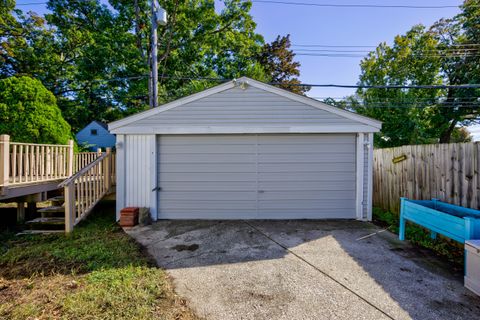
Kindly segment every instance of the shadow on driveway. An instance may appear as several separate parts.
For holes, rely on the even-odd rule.
[[[127,231],[133,237],[147,248],[161,268],[165,268],[173,278],[178,293],[188,299],[191,305],[200,315],[209,319],[457,319],[480,319],[480,299],[463,287],[461,275],[452,275],[449,269],[434,257],[419,253],[406,242],[397,241],[396,236],[369,223],[341,220],[297,221],[160,221],[148,227],[136,227]]]

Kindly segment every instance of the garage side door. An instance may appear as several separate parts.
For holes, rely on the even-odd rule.
[[[256,218],[257,211],[256,204],[257,199],[256,178],[256,137],[252,135],[247,136],[235,135],[181,135],[177,136],[159,136],[157,142],[158,158],[158,186],[162,188],[158,195],[159,206],[158,215],[159,219],[241,219]]]
[[[355,168],[356,160],[356,139],[354,134],[292,135],[258,135],[258,214],[260,219],[291,219],[356,218],[355,205],[356,173]]]

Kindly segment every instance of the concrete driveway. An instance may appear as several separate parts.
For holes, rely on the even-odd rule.
[[[399,242],[394,235],[369,223],[353,221],[160,221],[150,226],[132,228],[127,232],[146,248],[155,258],[159,266],[166,269],[173,279],[177,293],[187,299],[198,315],[207,319],[427,319],[480,319],[480,299],[462,286],[462,274],[455,274],[446,266],[430,255],[414,249],[405,242]]]

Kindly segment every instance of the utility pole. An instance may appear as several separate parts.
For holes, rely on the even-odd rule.
[[[158,25],[166,25],[167,19],[165,10],[160,7],[157,0],[151,0],[151,23],[152,25],[151,54],[150,58],[151,62],[151,90],[150,97],[151,95],[150,107],[154,108],[158,106],[158,41],[158,35],[157,31]]]

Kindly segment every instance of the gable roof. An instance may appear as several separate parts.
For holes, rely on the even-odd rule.
[[[108,124],[108,128],[113,133],[130,133],[127,128],[136,125],[145,126],[144,122],[150,119],[159,119],[165,114],[170,114],[166,111],[171,110],[187,105],[192,105],[199,102],[203,99],[210,97],[214,100],[214,96],[230,89],[251,87],[255,88],[290,101],[295,104],[310,107],[317,110],[321,110],[322,114],[329,113],[335,115],[339,118],[349,120],[348,125],[358,124],[362,128],[357,132],[377,132],[381,127],[381,122],[355,113],[331,106],[311,98],[293,93],[243,76],[242,78],[224,83],[203,91],[171,102],[154,109],[147,110],[114,122]],[[179,132],[182,130],[176,130],[168,133],[192,133],[190,132]],[[314,125],[310,125],[310,132],[320,132],[314,130]],[[209,125],[207,132],[214,133]],[[254,129],[248,132],[254,133]],[[271,117],[275,116],[273,111]],[[196,123],[191,125],[199,126]],[[148,132],[151,133],[161,133],[159,132]],[[348,132],[355,131],[353,129]]]
[[[108,125],[106,123],[99,121],[95,120],[91,122],[94,123],[95,123],[107,130],[108,130]]]

